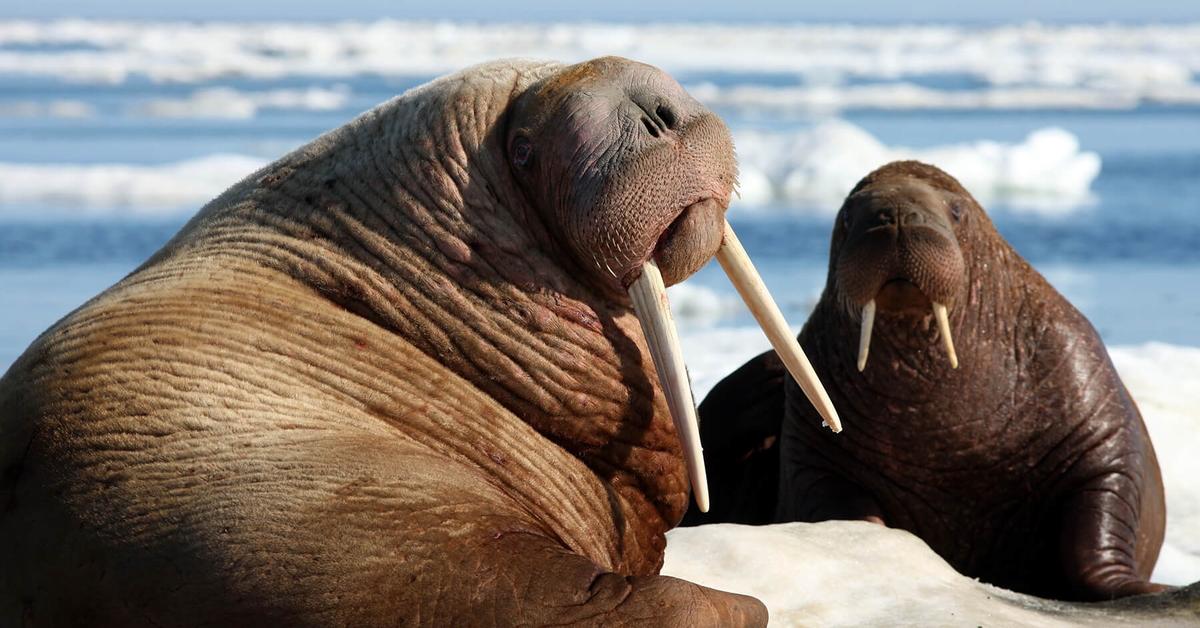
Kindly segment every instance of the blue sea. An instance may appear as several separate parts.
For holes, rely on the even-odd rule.
[[[48,325],[117,280],[158,248],[200,205],[246,173],[382,101],[447,71],[498,56],[529,56],[576,60],[611,52],[657,63],[723,116],[734,133],[741,161],[741,193],[730,212],[732,222],[792,321],[800,324],[823,283],[833,211],[855,180],[890,158],[917,157],[938,164],[960,178],[986,205],[1003,235],[1089,317],[1109,344],[1165,343],[1200,346],[1200,142],[1200,26],[1091,26],[816,25],[608,24],[303,23],[111,22],[71,20],[43,22],[0,21],[0,370],[6,366]],[[741,326],[750,320],[737,309],[702,305],[725,302],[734,292],[711,266],[688,283],[712,297],[681,317],[684,327]]]

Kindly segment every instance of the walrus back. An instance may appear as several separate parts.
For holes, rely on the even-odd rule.
[[[601,564],[616,564],[618,531],[598,536],[581,523],[607,515],[608,496],[579,461],[553,446],[503,407],[401,339],[277,271],[227,258],[164,260],[139,271],[59,322],[38,339],[0,382],[0,430],[4,472],[0,532],[0,625],[19,624],[25,600],[36,600],[43,620],[118,626],[143,624],[144,618],[117,603],[124,594],[149,607],[172,604],[184,609],[197,598],[173,599],[162,587],[185,571],[195,587],[225,586],[230,575],[306,598],[347,578],[352,565],[315,569],[310,583],[282,585],[275,563],[293,565],[315,553],[331,563],[348,531],[335,522],[362,517],[354,508],[377,509],[376,496],[405,495],[405,503],[368,516],[351,555],[396,553],[389,543],[406,543],[413,560],[442,543],[398,531],[390,541],[379,541],[379,528],[406,520],[401,512],[458,503],[479,513],[428,527],[430,535],[473,535],[495,527],[552,535]],[[250,607],[219,617],[217,623],[284,619],[269,608]],[[364,585],[362,608],[403,604],[404,589],[387,596]],[[559,469],[571,480],[546,482],[547,469]],[[106,571],[110,582],[124,579],[124,592],[104,590]],[[380,478],[391,478],[386,489],[371,489]],[[541,513],[543,523],[531,523],[529,512]],[[242,553],[251,546],[264,563]],[[212,563],[224,555],[235,564]],[[256,563],[263,574],[245,572]]]

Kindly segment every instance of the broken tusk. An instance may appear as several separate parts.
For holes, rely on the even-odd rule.
[[[943,345],[948,356],[951,366],[956,369],[958,366],[958,361],[955,350],[951,333],[946,305],[940,303],[934,302],[932,307],[939,329]]]
[[[728,222],[726,222],[723,242],[716,255],[719,262],[756,319],[787,369],[833,432],[840,432],[842,428],[837,413],[811,365],[788,326],[783,316]]]
[[[628,292],[648,345],[682,448],[696,503],[701,512],[708,512],[709,499],[696,410],[663,280],[655,261],[647,261],[642,267],[641,276],[629,287]]]
[[[862,309],[861,326],[857,365],[858,372],[862,372],[867,364],[876,308],[875,299],[871,299]]]

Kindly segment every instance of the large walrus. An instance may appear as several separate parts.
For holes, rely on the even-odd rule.
[[[861,180],[845,199],[833,229],[827,285],[799,338],[845,420],[847,432],[836,436],[812,423],[810,411],[773,354],[759,355],[717,385],[699,408],[715,509],[708,516],[689,514],[688,522],[726,521],[752,523],[861,518],[912,531],[962,573],[1015,591],[1062,599],[1097,600],[1161,590],[1148,581],[1164,536],[1165,508],[1160,470],[1143,421],[1091,324],[1000,237],[984,210],[955,179],[933,166],[907,160],[884,165]]]
[[[604,624],[763,625],[767,612],[758,601],[659,575],[667,531],[683,516],[689,497],[688,471],[703,485],[691,399],[662,290],[736,244],[723,216],[737,174],[728,129],[663,72],[628,60],[605,58],[575,65],[511,61],[482,65],[410,91],[266,167],[215,199],[143,266],[41,335],[0,381],[0,626],[327,626]]]

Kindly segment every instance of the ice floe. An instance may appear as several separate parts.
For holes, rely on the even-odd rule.
[[[349,100],[350,92],[346,86],[340,85],[332,88],[312,87],[304,89],[279,89],[255,91],[245,91],[227,87],[216,87],[197,90],[185,98],[156,98],[141,103],[131,108],[131,114],[160,118],[186,118],[251,119],[263,109],[318,111],[331,111],[343,108]]]
[[[1100,156],[1081,149],[1076,136],[1060,128],[1034,130],[1022,143],[1005,143],[987,140],[917,149],[886,145],[857,125],[834,119],[797,132],[734,131],[740,167],[739,197],[733,200],[733,209],[745,216],[761,210],[831,215],[854,184],[873,168],[895,159],[918,159],[938,165],[956,177],[982,202],[1004,201],[1019,211],[1059,213],[1078,207],[1090,199],[1090,185],[1100,171]],[[194,209],[262,165],[266,160],[242,155],[216,154],[180,162],[151,165],[113,164],[42,164],[0,163],[0,209],[22,205],[103,209],[112,213],[181,212]],[[162,104],[156,115],[201,115],[205,110],[204,99]],[[301,93],[267,94],[247,104],[243,115],[256,108],[304,98]],[[322,94],[310,105],[319,107],[341,96]]]
[[[1090,199],[1090,187],[1102,167],[1099,155],[1081,149],[1076,135],[1055,126],[1034,131],[1018,144],[985,140],[920,148],[887,146],[862,128],[848,122],[834,119],[794,133],[745,131],[734,134],[739,157],[740,200],[734,204],[739,208],[764,207],[831,215],[859,179],[878,166],[899,159],[916,159],[937,165],[955,177],[984,205],[1001,200],[1017,209],[1032,212],[1059,213],[1076,208]]]
[[[96,82],[120,82],[139,75],[157,81],[195,82],[227,77],[274,78],[289,76],[349,77],[358,75],[433,76],[497,57],[512,56],[551,58],[569,62],[606,54],[622,55],[655,64],[673,72],[771,73],[794,76],[809,84],[834,84],[856,79],[891,80],[932,75],[959,75],[994,86],[1034,85],[1055,88],[1084,87],[1139,91],[1152,87],[1193,85],[1200,66],[1200,24],[1128,25],[1114,24],[1050,25],[1031,23],[984,27],[941,25],[862,26],[830,24],[617,24],[607,23],[495,24],[382,20],[369,22],[299,23],[147,22],[87,20],[28,21],[0,21],[0,72]]]

